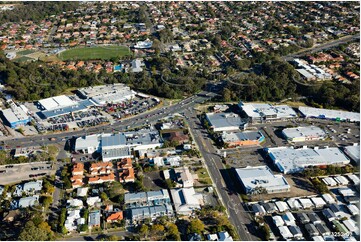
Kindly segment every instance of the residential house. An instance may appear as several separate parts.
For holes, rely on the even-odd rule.
[[[35,181],[27,182],[23,184],[20,184],[16,185],[15,192],[14,190],[13,196],[17,196],[18,197],[22,196],[23,192],[24,193],[27,195],[36,193],[34,192],[39,192],[42,190],[42,186],[43,180],[37,180]]]
[[[196,210],[201,208],[201,207],[204,203],[203,199],[203,195],[201,194],[196,193],[193,187],[187,187],[189,188],[172,189],[170,190],[173,202],[173,204],[177,213],[181,215],[190,215]]]
[[[96,227],[100,227],[100,221],[101,223],[100,219],[101,215],[99,210],[95,211],[93,211],[89,213],[88,224],[90,229],[91,228]]]
[[[106,218],[106,221],[109,223],[117,222],[123,219],[123,212],[121,211],[118,212],[112,213]]]

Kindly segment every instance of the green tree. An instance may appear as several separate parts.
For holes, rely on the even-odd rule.
[[[147,225],[146,224],[142,224],[139,228],[138,231],[140,236],[147,238],[149,231],[149,229]]]
[[[187,228],[187,233],[196,233],[200,234],[204,231],[205,227],[204,223],[199,219],[192,219]]]
[[[231,100],[231,92],[228,88],[224,88],[222,94],[223,101],[228,102],[232,101]]]
[[[33,221],[28,221],[25,225],[23,229],[21,231],[18,237],[18,240],[25,241],[42,241],[51,240],[53,236],[53,234],[50,229],[50,226],[45,222],[42,223],[38,226],[35,225]]]

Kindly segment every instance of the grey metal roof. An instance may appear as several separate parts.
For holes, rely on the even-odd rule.
[[[299,227],[297,226],[290,226],[289,228],[290,232],[294,235],[298,235],[301,234],[302,236],[302,233]]]
[[[38,196],[31,196],[33,197],[28,197],[20,198],[18,201],[18,207],[20,208],[24,208],[29,207],[35,205],[35,204],[38,200]]]
[[[90,212],[89,215],[89,226],[100,225],[100,211],[98,210],[96,211]]]
[[[330,233],[330,231],[326,226],[326,225],[321,224],[317,224],[315,225],[318,230],[322,235]]]
[[[141,192],[137,193],[125,193],[124,198],[124,202],[127,203],[131,203],[138,202],[140,200],[146,200],[147,198],[147,196],[145,192]]]
[[[106,147],[116,146],[121,145],[126,145],[126,138],[124,134],[122,133],[117,133],[119,134],[115,134],[108,136],[102,136],[101,139],[101,144],[103,148]]]
[[[247,131],[245,132],[240,132],[228,133],[224,133],[222,134],[222,138],[224,142],[233,142],[237,141],[254,140],[258,140],[262,137],[264,137],[264,135],[259,131]]]
[[[213,126],[214,128],[233,127],[238,127],[246,123],[240,118],[240,116],[234,113],[207,113],[206,115],[212,127]]]
[[[70,106],[66,107],[58,108],[58,109],[42,111],[41,114],[46,118],[50,118],[66,114],[79,111],[84,110],[91,106],[95,106],[93,105],[95,104],[88,100],[84,100],[80,101],[75,105]]]
[[[102,156],[103,160],[105,158],[124,157],[129,157],[131,156],[131,152],[129,147],[125,147],[123,148],[118,148],[102,150]]]
[[[316,227],[312,224],[307,224],[306,223],[305,228],[308,232],[308,233],[312,235],[315,234],[319,234],[319,233]]]

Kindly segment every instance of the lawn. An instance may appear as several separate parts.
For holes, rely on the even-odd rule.
[[[59,58],[64,61],[69,60],[89,60],[98,59],[107,60],[114,57],[120,57],[128,55],[132,54],[131,53],[128,47],[122,46],[99,46],[95,47],[87,47],[75,48],[67,50],[58,54]]]
[[[17,55],[26,55],[31,54],[37,51],[35,50],[25,50],[17,52]]]

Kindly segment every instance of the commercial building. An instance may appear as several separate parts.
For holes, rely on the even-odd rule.
[[[244,112],[247,117],[249,122],[252,123],[260,123],[265,122],[280,121],[297,118],[297,115],[295,111],[290,107],[286,105],[276,105],[274,106],[270,104],[264,103],[249,103],[239,102],[239,104],[238,105],[242,112]]]
[[[138,41],[133,47],[137,49],[148,49],[152,47],[153,42],[149,40],[145,40],[147,41]]]
[[[89,107],[94,106],[94,103],[88,100],[81,100],[83,101],[75,102],[74,101],[75,104],[68,106],[59,107],[54,109],[42,111],[40,114],[41,114],[42,118],[46,119],[55,117],[67,114],[72,113],[89,110],[88,109]]]
[[[120,103],[131,99],[135,97],[136,93],[130,89],[131,88],[121,83],[118,83],[116,84],[103,85],[97,86],[93,86],[82,88],[77,90],[78,94],[81,98],[89,99],[90,100],[97,105],[104,105],[108,103]]]
[[[343,147],[345,148],[343,150],[346,155],[352,159],[355,163],[359,164],[360,162],[360,146],[357,144],[350,146]]]
[[[125,193],[124,198],[124,204],[128,207],[135,207],[150,206],[164,204],[170,204],[170,197],[168,192],[166,189],[162,189],[158,191],[141,192],[137,193]]]
[[[309,118],[328,119],[338,121],[359,122],[360,122],[360,113],[344,111],[340,110],[320,109],[321,108],[304,107],[302,106],[297,109],[302,113],[302,114],[305,118]]]
[[[177,213],[183,215],[191,215],[195,210],[200,209],[203,204],[203,195],[201,194],[197,194],[192,186],[187,188],[171,189],[170,191],[172,196],[173,204]]]
[[[207,119],[210,124],[211,128],[216,132],[231,131],[239,130],[240,129],[244,129],[247,124],[247,123],[242,120],[238,114],[232,113],[207,113],[206,116]]]
[[[310,126],[306,127],[302,127],[290,128],[283,129],[282,133],[287,140],[293,142],[302,142],[309,141],[322,140],[326,138],[326,134],[321,128],[314,126]]]
[[[229,146],[227,147],[247,146],[260,145],[265,139],[264,135],[259,131],[245,131],[243,132],[235,132],[229,133],[223,132],[221,137],[223,142]]]
[[[99,140],[100,135],[87,135],[89,136],[85,136],[77,138],[75,144],[75,151],[81,152],[87,154],[91,154],[98,150],[100,146],[100,138]]]
[[[281,175],[274,175],[271,171],[267,166],[259,166],[257,167],[251,167],[241,168],[235,169],[239,180],[241,182],[242,186],[247,194],[255,194],[260,191],[256,188],[260,187],[265,188],[268,194],[273,193],[290,192],[290,186],[285,178]]]
[[[38,103],[42,109],[47,110],[52,110],[64,107],[72,106],[77,104],[75,101],[71,100],[68,96],[62,95],[58,96],[57,96],[39,100]]]
[[[286,174],[291,173],[301,172],[305,167],[312,166],[338,165],[344,165],[349,163],[350,161],[339,149],[335,147],[331,148],[325,148],[321,149],[317,148],[312,149],[305,146],[299,149],[295,149],[292,147],[283,147],[267,148],[265,149],[269,156],[280,171]]]
[[[16,128],[20,126],[24,126],[25,125],[31,121],[31,117],[28,114],[28,109],[23,105],[17,106],[19,105],[15,104],[12,100],[9,100],[8,103],[11,107],[8,109],[2,110],[2,113],[5,120],[9,125],[12,128]]]
[[[141,221],[145,219],[148,219],[155,220],[156,218],[165,216],[169,217],[174,215],[173,207],[169,204],[161,204],[163,205],[155,206],[149,206],[143,207],[131,208],[127,210],[128,218],[133,221]]]

